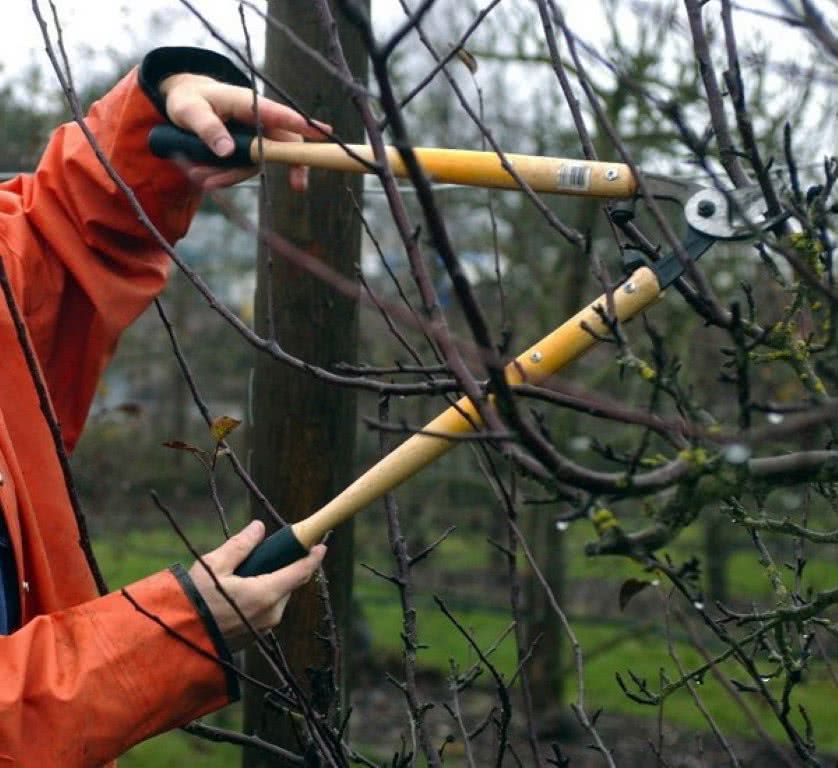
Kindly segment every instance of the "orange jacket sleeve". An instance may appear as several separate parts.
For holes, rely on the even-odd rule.
[[[170,260],[101,164],[77,124],[68,124],[55,131],[36,172],[0,186],[0,248],[25,316],[28,329],[37,351],[67,446],[71,449],[77,440],[102,371],[112,355],[119,336],[164,286]],[[92,108],[86,120],[107,159],[132,190],[148,216],[169,243],[183,236],[199,202],[175,164],[152,157],[145,146],[149,129],[163,118],[138,86],[135,70]]]
[[[0,637],[0,766],[100,766],[154,733],[170,729],[221,706],[238,696],[237,679],[227,650],[205,606],[182,568],[159,573],[114,594],[98,597],[78,541],[78,533],[60,467],[5,302],[0,300],[0,505],[14,549],[23,625],[10,636]],[[124,330],[164,286],[169,259],[115,183],[108,176],[79,127],[71,124],[56,130],[35,173],[0,185],[0,255],[39,361],[68,449],[75,445],[100,376]],[[148,130],[163,118],[139,85],[135,70],[94,106],[86,120],[108,160],[133,191],[149,218],[170,243],[183,236],[199,201],[174,163],[151,157],[146,148]],[[216,55],[199,51],[191,60],[203,61]],[[177,64],[178,55],[163,58],[168,65]]]
[[[206,628],[175,572],[162,572],[124,589],[140,610],[122,593],[115,593],[31,620],[21,630],[0,639],[0,766],[92,768],[106,764],[137,743],[157,733],[182,725],[205,713],[219,708],[229,701],[228,683],[234,687],[233,672],[225,683],[225,673],[215,660],[217,651],[208,640]],[[165,622],[165,630],[146,613]]]

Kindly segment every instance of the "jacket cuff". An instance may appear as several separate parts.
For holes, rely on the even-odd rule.
[[[234,663],[231,653],[215,620],[203,597],[186,570],[179,562],[168,569],[174,576],[194,607],[203,624],[219,658],[224,662],[223,666],[228,694],[231,701],[237,701],[240,697],[240,689],[238,676],[235,671]]]
[[[139,82],[143,90],[163,117],[168,118],[165,106],[165,100],[159,90],[160,83],[167,77],[174,74],[187,73],[206,75],[222,82],[244,87],[251,87],[251,83],[247,76],[240,70],[225,56],[210,50],[192,47],[162,47],[151,51],[145,56],[139,70]]]

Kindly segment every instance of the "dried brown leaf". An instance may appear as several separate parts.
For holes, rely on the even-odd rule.
[[[210,429],[213,439],[218,443],[226,439],[229,434],[241,424],[241,420],[226,416],[219,416],[211,422]]]

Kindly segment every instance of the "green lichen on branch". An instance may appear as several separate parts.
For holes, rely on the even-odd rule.
[[[620,555],[643,558],[668,545],[686,528],[694,522],[705,507],[749,494],[764,497],[774,490],[802,483],[829,483],[838,479],[838,451],[812,451],[753,459],[741,464],[732,464],[702,448],[693,448],[683,452],[682,460],[691,462],[691,469],[653,511],[653,524],[636,532],[627,532],[613,516],[614,523],[600,530],[598,540],[587,544],[585,550],[587,555]]]

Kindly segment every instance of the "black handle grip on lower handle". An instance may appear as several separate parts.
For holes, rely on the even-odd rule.
[[[197,164],[221,167],[244,167],[253,165],[250,149],[254,136],[252,131],[241,130],[236,126],[230,126],[235,148],[232,154],[224,157],[219,157],[196,135],[169,124],[161,124],[151,129],[148,140],[150,150],[156,156],[168,159],[184,159]]]
[[[298,540],[291,526],[285,526],[268,537],[258,545],[254,551],[243,561],[235,571],[236,575],[243,577],[250,577],[272,572],[292,563],[306,556],[309,552]]]

